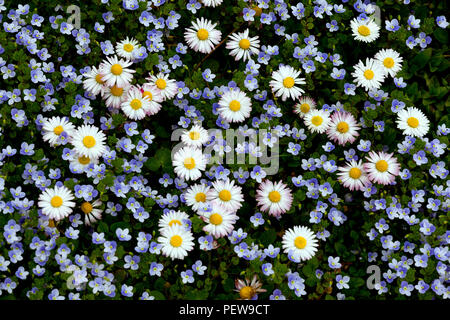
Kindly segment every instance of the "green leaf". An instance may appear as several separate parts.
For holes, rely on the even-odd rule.
[[[146,61],[145,65],[146,71],[150,72],[152,70],[153,66],[159,63],[159,58],[157,53],[151,53],[153,54],[149,54],[145,61]]]
[[[334,245],[335,248],[338,255],[341,256],[342,256],[347,253],[347,249],[345,245],[341,242],[336,242]]]
[[[203,291],[197,290],[190,290],[185,296],[184,298],[188,300],[205,300],[207,299],[209,294],[208,291],[202,290]]]
[[[364,285],[365,284],[365,280],[360,278],[351,278],[352,282],[352,287],[354,287],[358,288]]]
[[[77,86],[76,84],[72,82],[67,82],[64,88],[64,90],[68,93],[74,93],[76,90]]]
[[[36,150],[34,155],[33,155],[32,159],[36,161],[42,159],[44,156],[44,151],[41,149],[37,149],[39,150]]]
[[[144,200],[144,205],[146,209],[149,209],[150,208],[156,203],[155,200],[149,197]]]
[[[119,228],[124,229],[129,227],[128,223],[124,222],[117,222],[113,224],[110,227],[110,229],[114,232]]]
[[[107,233],[109,229],[107,224],[105,222],[101,221],[100,220],[98,224],[97,231],[100,232]]]
[[[64,180],[64,185],[71,190],[73,190],[74,187],[76,183],[74,183],[76,182],[72,180],[74,179],[70,179],[65,181]]]
[[[414,74],[415,73],[419,70],[425,67],[432,55],[432,48],[428,48],[424,50],[423,50],[412,59],[409,64],[410,65],[409,70],[410,72]]]
[[[440,42],[444,44],[447,44],[448,42],[448,32],[445,30],[441,28],[436,28],[434,32],[433,33],[434,37]]]
[[[155,298],[155,300],[166,300],[165,296],[159,291],[154,290],[149,292],[150,296],[154,296]]]
[[[275,241],[277,236],[275,231],[274,229],[270,229],[270,230],[265,231],[260,235],[261,243],[265,246],[267,246]]]
[[[159,148],[154,157],[150,157],[149,160],[146,161],[145,166],[152,171],[158,171],[160,167],[167,171],[171,170],[172,167],[171,162],[171,151],[167,148]]]

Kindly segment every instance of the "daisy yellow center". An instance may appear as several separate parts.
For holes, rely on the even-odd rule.
[[[206,197],[205,193],[201,192],[200,192],[196,194],[195,199],[198,202],[204,202],[206,201]]]
[[[211,215],[209,219],[210,223],[214,225],[220,225],[222,223],[223,219],[221,215],[216,213],[215,213]]]
[[[197,31],[197,35],[198,39],[203,41],[208,39],[209,35],[209,33],[206,29],[202,28]]]
[[[283,86],[288,89],[293,87],[295,83],[295,80],[291,77],[286,77],[283,81]]]
[[[152,98],[152,93],[148,91],[144,91],[143,94],[144,99],[145,97],[149,97],[148,98],[151,102]]]
[[[239,47],[244,50],[245,50],[249,49],[250,45],[250,41],[247,39],[241,39],[239,42]]]
[[[104,82],[102,79],[103,76],[101,74],[97,74],[95,77],[96,82],[100,84],[103,84]]]
[[[309,104],[308,103],[304,103],[300,105],[300,111],[303,113],[308,113],[310,110],[311,109]]]
[[[82,156],[78,158],[78,162],[83,165],[86,165],[90,163],[90,158],[85,156]]]
[[[368,26],[362,25],[358,27],[358,33],[363,36],[369,36],[371,32],[370,33],[370,29],[367,27]]]
[[[417,118],[413,117],[411,117],[407,119],[407,123],[409,127],[413,128],[417,128],[419,126],[419,122]]]
[[[84,202],[81,206],[81,211],[82,209],[83,213],[88,214],[92,212],[93,208],[92,204],[88,202]]]
[[[132,52],[134,48],[135,47],[131,44],[128,43],[124,45],[123,48],[126,52]]]
[[[369,80],[373,79],[374,75],[374,72],[372,70],[368,69],[369,70],[364,71],[364,77],[368,80]]]
[[[339,122],[337,126],[337,130],[341,133],[345,133],[349,131],[349,125],[345,122]]]
[[[360,169],[355,167],[353,168],[351,168],[349,172],[349,176],[353,179],[359,179],[362,173]]]
[[[183,241],[181,237],[182,236],[176,235],[175,235],[171,237],[170,242],[171,246],[175,247],[179,247],[181,246]]]
[[[324,119],[320,116],[315,116],[313,117],[312,117],[311,121],[314,126],[320,126],[322,124],[323,120]]]
[[[240,289],[239,294],[242,300],[243,299],[250,299],[254,296],[255,292],[255,290],[250,286],[245,286]]]
[[[231,195],[230,191],[227,190],[223,190],[219,192],[219,198],[223,201],[227,201],[231,200]]]
[[[117,87],[115,84],[110,90],[111,94],[114,96],[118,97],[122,96],[123,92],[123,88]]]
[[[58,126],[56,126],[53,130],[53,131],[55,135],[60,135],[64,130],[62,126],[60,125]]]
[[[175,219],[171,220],[168,224],[170,226],[174,225],[175,224],[182,225],[182,224],[179,220]]]
[[[276,203],[280,201],[281,197],[280,193],[277,191],[271,191],[268,196],[270,201]]]
[[[193,140],[198,140],[200,137],[200,133],[196,131],[191,131],[189,134],[190,139]]]
[[[307,240],[303,237],[301,236],[299,236],[295,238],[294,243],[295,247],[299,249],[303,249],[305,248],[307,244]]]
[[[117,76],[118,74],[119,76],[122,72],[122,66],[118,64],[115,64],[111,66],[111,73]]]
[[[241,106],[240,102],[236,100],[232,100],[230,103],[229,107],[232,111],[236,112],[240,110]]]
[[[375,164],[377,170],[380,172],[384,172],[388,170],[388,165],[387,161],[383,160],[379,160],[378,162],[377,160],[376,166]]]
[[[63,199],[59,196],[54,196],[50,201],[50,203],[52,207],[57,208],[61,206],[62,206],[63,202]]]
[[[190,170],[194,169],[196,165],[195,160],[195,159],[191,157],[184,159],[184,167],[189,170]]]
[[[82,141],[84,146],[87,148],[91,148],[95,146],[96,145],[96,141],[94,137],[90,136],[85,136]]]
[[[389,57],[388,57],[384,59],[383,64],[386,68],[392,68],[394,66],[394,62],[393,58]]]
[[[162,90],[166,88],[167,84],[165,80],[163,79],[158,79],[155,84],[157,84],[155,85],[159,88],[158,89]]]
[[[130,103],[131,108],[135,110],[139,110],[142,106],[142,102],[138,99],[133,99]]]

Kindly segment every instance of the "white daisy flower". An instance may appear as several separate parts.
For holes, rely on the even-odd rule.
[[[417,108],[413,107],[409,107],[401,110],[397,113],[397,127],[401,130],[403,130],[403,134],[408,136],[421,137],[425,136],[429,130],[429,126],[430,122],[423,112]]]
[[[380,152],[376,153],[371,150],[366,158],[367,163],[364,163],[364,170],[366,171],[371,182],[386,185],[390,184],[395,181],[395,176],[399,175],[400,169],[400,165],[395,157],[393,157],[393,153],[389,154],[384,152]]]
[[[201,171],[205,170],[207,162],[205,155],[203,155],[202,151],[196,148],[188,147],[184,147],[177,151],[174,156],[172,162],[174,168],[174,172],[180,177],[186,180],[197,180],[202,175]]]
[[[344,145],[348,142],[353,143],[358,135],[359,136],[358,130],[360,130],[360,127],[351,113],[339,111],[333,113],[327,132],[328,137],[332,140],[339,143],[340,145]]]
[[[354,160],[349,161],[351,162],[347,162],[346,166],[342,167],[338,167],[339,174],[337,172],[338,179],[343,185],[351,191],[356,190],[362,190],[367,185],[371,183],[365,171],[361,159],[358,163]]]
[[[233,231],[235,222],[239,219],[235,212],[227,209],[217,201],[211,202],[212,210],[204,214],[203,218],[207,224],[202,230],[212,235],[216,238],[225,237]]]
[[[125,100],[127,96],[128,90],[132,87],[128,85],[122,88],[115,85],[111,87],[108,87],[104,86],[102,93],[102,97],[105,102],[106,107],[120,108],[121,105]]]
[[[231,50],[230,55],[234,57],[236,61],[243,59],[244,61],[249,60],[251,55],[258,55],[260,46],[260,42],[257,36],[253,37],[249,37],[249,31],[247,28],[244,32],[240,33],[234,33],[229,36],[229,40],[226,44],[226,49]]]
[[[308,113],[304,116],[304,122],[305,124],[311,132],[323,133],[328,129],[330,122],[331,121],[329,112],[320,109],[314,109]]]
[[[390,49],[382,49],[375,55],[375,59],[381,62],[381,63],[386,74],[388,74],[392,77],[396,77],[394,76],[402,69],[402,65],[403,59],[400,55],[399,53],[394,50]]]
[[[133,60],[133,51],[140,48],[138,41],[133,38],[129,39],[128,36],[126,39],[121,41],[116,44],[116,53],[121,57],[129,60]]]
[[[242,187],[234,185],[234,180],[227,179],[225,180],[217,180],[212,183],[214,200],[216,200],[221,204],[227,209],[233,211],[237,211],[241,207],[244,200],[242,193]]]
[[[164,100],[168,100],[173,98],[177,93],[177,88],[176,81],[172,79],[169,79],[169,75],[167,74],[159,73],[155,76],[156,75],[150,75],[150,77],[146,78],[148,81],[158,89],[160,94],[163,98]]]
[[[223,0],[202,0],[200,1],[204,6],[209,7],[214,7],[218,6],[222,4]]]
[[[181,211],[170,210],[170,211],[162,215],[158,223],[159,231],[162,232],[162,229],[170,227],[176,224],[180,226],[184,226],[184,224],[183,220],[189,220],[189,217],[185,212]]]
[[[81,210],[85,215],[85,220],[84,218],[85,225],[89,226],[102,218],[102,210],[97,208],[102,205],[102,202],[98,199],[93,202],[84,202],[81,206]]]
[[[203,144],[207,142],[209,139],[209,135],[207,131],[199,125],[194,125],[191,129],[187,130],[184,130],[183,135],[182,133],[181,139],[184,144],[188,146],[197,148],[201,148]]]
[[[288,98],[295,100],[299,98],[305,91],[297,86],[296,85],[306,84],[305,79],[303,78],[299,78],[301,71],[297,70],[290,66],[281,65],[278,70],[272,73],[272,80],[270,81],[270,85],[276,96],[279,97],[281,96],[282,101],[284,101]]]
[[[85,80],[83,80],[83,88],[89,92],[94,95],[97,95],[103,91],[104,85],[105,82],[102,80],[103,74],[101,74],[99,70],[94,66],[95,67],[92,67],[91,71],[85,74],[84,73]]]
[[[185,34],[185,39],[191,49],[195,51],[207,54],[211,52],[214,48],[221,40],[221,31],[214,29],[217,24],[213,24],[208,20],[202,17],[196,20],[196,22],[192,22],[192,27],[186,29]]]
[[[317,252],[318,242],[315,235],[309,228],[302,226],[294,226],[293,228],[286,230],[285,234],[283,235],[282,244],[285,253],[290,254],[291,252],[296,260],[303,261],[311,259],[315,254]]]
[[[149,83],[145,83],[142,87],[140,87],[143,97],[146,97],[149,101],[149,107],[147,113],[147,115],[153,115],[159,112],[162,107],[161,103],[164,99],[162,95],[161,96],[161,91],[154,85]]]
[[[70,122],[69,122],[67,117],[54,116],[54,117],[44,120],[42,129],[43,135],[43,141],[49,141],[50,145],[54,147],[58,145],[57,140],[58,142],[59,136],[64,132],[68,133],[67,134],[69,138],[75,129],[75,126]]]
[[[234,291],[239,293],[240,299],[238,300],[254,300],[255,296],[256,298],[259,293],[267,292],[267,290],[261,288],[263,284],[259,281],[256,274],[255,273],[251,281],[247,278],[245,278],[245,281],[240,279],[236,279],[235,282],[235,287]]]
[[[220,116],[228,122],[241,122],[250,116],[251,109],[251,100],[244,92],[237,89],[231,89],[223,94],[218,103],[220,107],[217,109],[220,114]]]
[[[103,61],[100,67],[100,73],[103,74],[102,80],[104,81],[106,86],[111,87],[115,85],[118,87],[122,88],[130,84],[133,78],[132,74],[136,71],[128,68],[132,63],[131,61],[120,59],[116,56],[112,57],[107,57],[107,61]]]
[[[311,111],[315,109],[316,109],[316,103],[312,98],[308,97],[302,97],[298,100],[300,101],[294,105],[294,113],[295,113],[299,115],[301,119],[302,118]]]
[[[76,153],[90,158],[100,158],[106,150],[105,143],[106,137],[104,133],[95,126],[87,125],[83,125],[76,129],[73,134],[70,140],[71,143],[74,147]]]
[[[64,218],[68,216],[72,213],[72,208],[75,207],[75,202],[70,201],[74,199],[74,195],[67,187],[63,186],[60,187],[56,186],[53,188],[46,188],[39,196],[38,206],[42,209],[42,213],[55,221],[59,221]]]
[[[91,164],[98,164],[99,160],[98,158],[90,158],[83,155],[76,154],[74,151],[73,153],[69,158],[69,167],[73,173],[83,173],[87,167]]]
[[[279,217],[291,208],[292,203],[293,199],[291,191],[282,181],[275,183],[269,180],[264,180],[259,186],[256,197],[257,203],[261,211],[266,212],[272,216]]]
[[[143,119],[150,110],[150,101],[148,97],[144,97],[140,89],[135,87],[131,87],[128,91],[126,100],[121,103],[121,108],[125,115],[129,118],[135,120],[139,120]]]
[[[188,254],[194,247],[194,238],[191,232],[187,230],[184,227],[177,224],[173,224],[172,226],[165,228],[161,230],[161,235],[158,239],[158,241],[162,246],[161,250],[163,255],[171,258],[172,260],[177,259],[184,259]]]
[[[372,42],[378,38],[379,36],[380,27],[371,19],[366,20],[368,21],[359,21],[355,17],[350,24],[354,38],[356,40],[368,43]]]
[[[360,60],[357,65],[353,66],[355,71],[352,74],[357,85],[364,87],[366,91],[370,91],[375,89],[379,89],[381,85],[385,79],[385,72],[382,64],[378,60],[367,58],[365,64]]]

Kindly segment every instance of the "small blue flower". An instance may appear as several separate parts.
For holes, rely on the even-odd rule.
[[[131,235],[129,235],[129,229],[127,228],[124,229],[118,228],[116,230],[116,236],[118,237],[119,241],[129,241],[131,239]]]

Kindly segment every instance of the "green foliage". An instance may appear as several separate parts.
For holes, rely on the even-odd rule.
[[[202,7],[196,14],[186,9],[188,1],[166,1],[160,6],[153,4],[148,13],[165,19],[174,11],[181,15],[178,29],[158,29],[165,49],[149,51],[145,59],[133,65],[133,84],[143,84],[150,75],[156,75],[167,66],[170,78],[183,82],[192,94],[195,89],[217,95],[213,99],[195,99],[187,94],[162,102],[162,110],[137,122],[139,134],[129,135],[124,128],[132,122],[119,108],[108,109],[101,97],[88,100],[95,126],[105,125],[106,145],[117,154],[111,159],[99,158],[100,173],[79,174],[75,172],[63,145],[53,146],[43,140],[39,122],[42,117],[67,116],[77,128],[86,122],[75,115],[85,92],[80,69],[99,65],[106,57],[101,46],[108,40],[114,45],[129,36],[148,48],[154,24],[147,27],[139,21],[146,1],[140,1],[137,10],[125,10],[122,0],[76,2],[81,8],[81,26],[89,35],[89,54],[79,54],[76,34],[61,34],[59,25],[69,17],[66,10],[70,2],[63,1],[61,11],[54,11],[55,1],[30,0],[30,13],[20,18],[30,26],[33,12],[45,17],[42,27],[32,26],[44,34],[37,42],[37,49],[47,48],[56,72],[45,72],[46,78],[53,88],[32,81],[30,60],[43,64],[39,57],[18,42],[15,33],[0,31],[1,61],[14,66],[15,76],[2,79],[0,113],[0,146],[17,148],[17,155],[1,157],[0,226],[6,226],[11,220],[20,224],[19,235],[24,248],[23,261],[0,272],[0,284],[9,279],[19,285],[14,292],[0,291],[0,299],[18,299],[45,300],[55,288],[65,297],[77,291],[70,288],[69,278],[73,274],[58,262],[57,249],[66,246],[71,250],[69,257],[73,266],[77,266],[75,255],[85,255],[90,264],[102,265],[115,289],[115,296],[110,297],[89,287],[79,292],[82,299],[139,299],[145,292],[156,300],[173,299],[238,299],[235,280],[251,281],[255,275],[266,291],[258,293],[258,299],[268,299],[278,288],[287,299],[337,300],[343,292],[346,299],[433,299],[440,298],[430,288],[424,295],[413,290],[411,298],[398,292],[403,281],[416,285],[420,279],[429,284],[440,278],[437,259],[430,254],[427,267],[410,266],[405,276],[388,284],[389,292],[381,294],[366,287],[367,267],[373,263],[386,273],[392,260],[414,259],[426,242],[433,248],[445,245],[441,237],[447,232],[450,216],[444,195],[439,195],[433,187],[446,189],[446,180],[431,176],[432,165],[441,162],[448,164],[448,155],[434,156],[429,147],[430,142],[449,146],[448,137],[437,133],[438,125],[449,124],[449,68],[448,31],[436,25],[435,17],[448,14],[446,1],[412,1],[409,7],[400,1],[376,1],[382,12],[380,36],[374,43],[358,43],[352,36],[350,21],[359,14],[350,3],[344,4],[346,11],[341,14],[315,16],[314,1],[304,1],[304,17],[297,19],[293,13],[296,2],[285,1],[290,18],[266,25],[258,15],[250,22],[244,19],[243,10],[255,3],[241,0],[215,8]],[[224,237],[213,241],[214,250],[201,249],[200,237],[205,235],[205,221],[181,200],[180,181],[165,185],[158,181],[166,173],[175,178],[171,155],[177,142],[171,140],[171,131],[180,125],[180,117],[187,117],[184,108],[192,107],[204,118],[202,124],[206,128],[217,127],[216,105],[220,88],[231,85],[231,80],[252,99],[252,112],[246,124],[251,127],[253,119],[266,112],[268,99],[283,115],[260,124],[259,129],[288,125],[304,131],[307,139],[280,138],[280,166],[276,175],[266,177],[273,181],[284,181],[293,192],[292,207],[279,219],[263,213],[264,224],[256,227],[249,219],[259,211],[255,197],[259,183],[250,177],[242,186],[245,201],[238,212],[239,219],[233,228],[247,233],[247,237],[237,244]],[[333,152],[325,152],[326,135],[310,132],[299,117],[291,112],[294,102],[276,97],[270,88],[273,73],[282,63],[301,71],[306,82],[302,87],[318,106],[339,107],[349,112],[363,125],[356,143],[343,146],[336,144]],[[346,162],[344,151],[354,148],[361,159],[366,155],[356,147],[361,140],[371,142],[371,150],[394,152],[402,168],[410,171],[412,177],[406,181],[397,176],[396,184],[380,186],[372,197],[346,189],[338,182],[337,173],[320,168],[314,171],[303,168],[302,160],[317,159],[324,155],[340,167]],[[75,227],[79,232],[78,238],[71,239],[64,234],[74,223],[67,219],[58,222],[45,220],[38,205],[39,196],[48,185],[53,186],[58,182],[73,191],[79,186],[92,185],[96,191],[102,218],[92,224]],[[344,93],[345,84],[353,82],[353,66],[387,48],[398,51],[403,59],[402,70],[396,75],[408,84],[400,89],[389,76],[382,88],[389,96],[378,101],[358,86],[353,94]],[[195,248],[184,260],[173,260],[149,248],[139,253],[137,238],[147,236],[150,246],[161,235],[159,222],[166,208],[189,213]],[[259,61],[258,90],[247,89],[247,61],[236,61],[225,44],[229,34],[247,30],[265,46],[277,46],[278,52],[265,63]],[[405,137],[396,125],[397,115],[392,111],[393,101],[402,101],[406,107],[416,106],[431,120],[428,141],[416,140],[409,153],[399,153],[399,145]],[[222,32],[221,41],[210,54],[195,53],[189,46],[186,53],[179,53],[178,43],[186,44],[183,31],[199,16],[213,21]],[[281,242],[289,228],[306,225],[317,235],[327,231],[331,235],[318,241],[318,252],[310,259],[299,263],[289,260]],[[315,35],[320,53],[339,54],[343,64],[336,67],[329,57],[322,64],[312,57],[316,71],[309,73],[295,52],[305,48],[305,38]],[[300,176],[305,181],[315,178],[320,185],[328,182],[339,199],[334,205],[330,195],[314,198],[308,188],[295,186],[293,178]],[[428,219],[436,229],[431,235],[424,235],[420,225],[389,217],[386,208],[398,205],[421,221]],[[428,209],[426,201],[416,213],[411,206],[411,190],[427,190],[427,198],[440,199],[441,208],[438,212]],[[36,250],[29,247],[36,237],[43,241],[49,254],[44,263],[45,274],[36,276]],[[154,136],[143,152],[122,150],[119,144],[126,138],[135,146],[143,140],[144,129]],[[117,262],[109,264],[105,258],[104,244],[92,241],[102,233],[105,241],[115,241]],[[27,210],[19,208],[10,190],[19,186],[34,203]],[[203,275],[194,272],[194,283],[184,283],[181,274],[200,260],[206,268]],[[418,44],[411,50],[406,44],[408,37],[416,38],[423,32],[433,40],[425,49]],[[136,177],[142,178],[147,188],[132,188],[122,196],[115,191]],[[391,236],[400,243],[388,259],[382,258],[385,247],[381,238]],[[304,291],[298,295],[288,284],[288,277],[296,272],[303,281]],[[150,217],[140,221],[129,207],[129,198],[135,199]],[[390,227],[372,240],[367,236],[382,218]],[[21,100],[13,103],[3,100],[3,90],[9,91],[21,89]],[[13,118],[13,109],[25,111],[29,124],[21,127]],[[317,223],[311,221],[311,213],[317,210],[318,199],[328,206]],[[338,226],[330,219],[331,207],[346,215],[346,221]],[[12,247],[5,235],[0,241],[0,257],[7,258]],[[385,30],[385,20],[399,19],[401,27],[397,32]],[[350,276],[349,289],[338,289],[336,275]],[[34,154],[27,156],[19,153],[22,141],[34,145]],[[429,161],[423,165],[417,164],[412,155],[424,149]],[[74,212],[83,223],[85,216],[80,207],[85,199],[77,196]],[[230,178],[239,168],[251,172],[255,164],[230,165]],[[258,258],[251,259],[237,253],[240,245],[248,247]],[[408,27],[407,20],[412,11],[421,24],[419,29]],[[267,257],[263,251],[271,245],[282,250],[275,258]],[[343,80],[330,77],[334,67],[347,70]],[[160,276],[149,274],[152,262],[164,265]],[[131,241],[119,241],[116,231],[129,229]],[[126,257],[140,258],[136,271],[126,266]],[[299,143],[301,150],[297,156],[287,152],[290,142]],[[328,257],[340,257],[341,268],[332,269],[328,263]],[[35,102],[25,99],[25,89],[37,89]],[[30,274],[22,281],[15,273],[21,264]],[[121,291],[123,285],[133,286],[133,297],[125,298]],[[177,54],[184,64],[176,69],[168,61]],[[207,69],[217,76],[212,83],[205,81],[202,74]],[[33,182],[32,172],[45,174],[42,185]],[[275,34],[274,23],[282,25],[289,37]],[[62,69],[70,66],[75,69],[75,77],[64,77]],[[340,30],[332,33],[325,25],[335,19]],[[406,241],[417,244],[413,254],[407,253],[404,247]],[[142,161],[143,166],[134,172],[130,170],[131,161]],[[253,96],[266,89],[267,101],[259,101]],[[2,22],[7,21],[8,11],[17,5],[9,1]],[[115,19],[107,23],[101,15],[110,11]],[[271,262],[273,274],[265,274],[262,267]],[[60,178],[48,178],[54,169],[60,169]],[[94,31],[95,22],[105,26],[104,32]],[[264,13],[274,12],[276,6],[272,1]],[[377,130],[376,122],[384,121],[384,131]],[[61,14],[52,28],[49,18]],[[369,260],[369,254],[378,253],[377,259]],[[169,205],[163,201],[169,198],[173,202]],[[107,127],[102,118],[110,120]],[[383,205],[373,203],[384,199]],[[55,107],[44,111],[49,104]],[[373,209],[377,204],[384,209]]]

